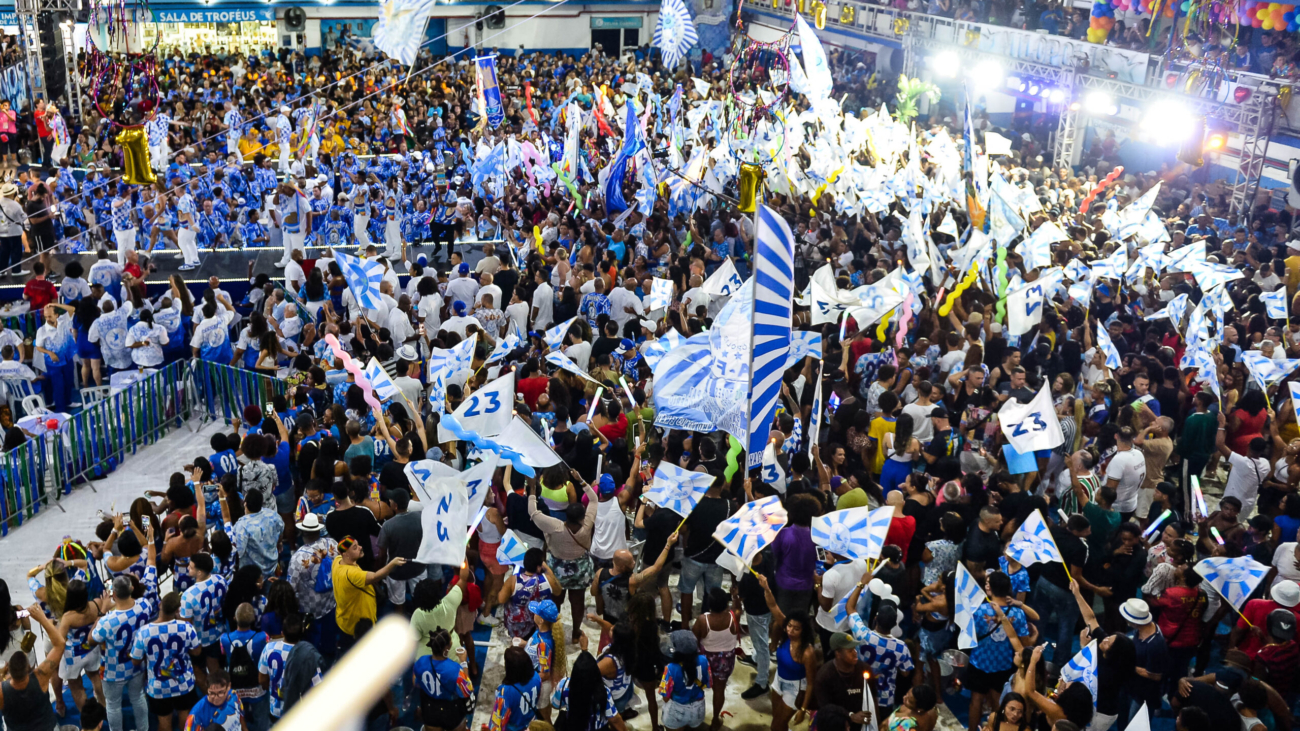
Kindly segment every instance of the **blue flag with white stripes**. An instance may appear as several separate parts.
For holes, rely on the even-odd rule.
[[[749,400],[746,448],[746,469],[760,466],[771,427],[792,337],[791,331],[794,288],[793,271],[793,236],[788,225],[773,208],[761,205],[758,209],[754,261],[755,268],[751,338],[751,360],[749,374]]]
[[[382,304],[380,285],[384,273],[383,266],[377,261],[367,260],[340,252],[335,252],[335,259],[357,303],[365,309],[378,309]]]
[[[1062,683],[1075,682],[1081,682],[1090,690],[1095,706],[1098,692],[1098,656],[1097,641],[1094,639],[1077,653],[1061,671],[1060,678]]]

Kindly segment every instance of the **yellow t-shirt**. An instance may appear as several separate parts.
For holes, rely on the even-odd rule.
[[[1300,286],[1300,255],[1294,255],[1286,258],[1285,262],[1287,273],[1287,285],[1289,293],[1292,297]]]
[[[337,559],[333,562],[332,575],[336,605],[336,619],[339,630],[348,635],[353,635],[357,622],[366,617],[373,621],[377,618],[377,609],[374,588],[366,583],[366,571],[355,565],[347,565]]]
[[[871,421],[868,433],[868,437],[874,440],[876,447],[870,468],[873,475],[880,475],[886,458],[884,442],[885,434],[895,434],[896,422],[895,418],[877,417]]]

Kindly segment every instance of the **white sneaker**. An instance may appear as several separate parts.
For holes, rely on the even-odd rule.
[[[198,264],[183,264],[178,267],[178,271],[190,271],[196,269],[201,265]]]
[[[478,614],[477,619],[478,623],[491,627],[495,627],[501,625],[502,621],[494,616]]]

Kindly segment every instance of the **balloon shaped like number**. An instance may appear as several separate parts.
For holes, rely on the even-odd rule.
[[[964,291],[974,284],[978,275],[978,263],[973,263],[968,273],[946,298],[944,302],[939,309],[939,315],[945,317],[950,313],[956,301]]]

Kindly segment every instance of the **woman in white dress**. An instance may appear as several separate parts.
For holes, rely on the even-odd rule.
[[[154,323],[153,312],[145,308],[139,312],[140,320],[129,328],[127,335],[127,346],[131,351],[132,361],[141,368],[156,367],[162,364],[164,360],[163,346],[169,342],[168,330],[163,325]]]

